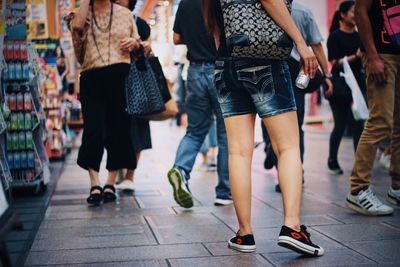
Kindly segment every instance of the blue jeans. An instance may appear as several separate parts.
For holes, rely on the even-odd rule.
[[[209,131],[200,149],[200,153],[206,154],[209,150],[209,148],[216,148],[218,145],[217,140],[216,127],[216,123],[214,120],[211,124],[211,126]]]
[[[189,174],[192,170],[197,155],[208,133],[213,121],[213,116],[215,113],[217,126],[218,154],[217,162],[218,168],[218,184],[216,188],[216,192],[217,198],[227,198],[231,196],[228,171],[228,152],[226,131],[219,103],[218,104],[217,92],[213,82],[215,68],[213,64],[193,64],[189,66],[187,83],[186,110],[188,117],[188,125],[186,134],[181,141],[177,151],[174,166],[178,167],[184,170]]]

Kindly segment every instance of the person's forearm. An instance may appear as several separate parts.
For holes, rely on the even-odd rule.
[[[74,15],[76,16],[73,23],[73,28],[75,28],[82,29],[84,26],[85,25],[89,10],[89,6],[90,0],[81,0],[81,2],[80,6],[77,10],[76,14]]]
[[[368,9],[368,3],[366,3],[372,1],[370,0],[360,0],[356,1],[356,13],[355,17],[359,33],[367,55],[369,58],[373,58],[378,56],[378,55],[374,42],[373,36],[373,32],[370,19],[369,20]]]
[[[312,46],[313,51],[317,59],[319,64],[322,69],[325,76],[330,76],[330,72],[331,73],[329,68],[328,63],[323,47],[321,43]]]
[[[297,46],[302,45],[306,45],[304,40],[302,36],[290,14],[283,0],[261,0],[264,7],[273,20],[286,32]]]

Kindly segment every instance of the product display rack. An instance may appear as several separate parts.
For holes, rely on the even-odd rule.
[[[62,85],[60,81],[60,75],[57,68],[57,55],[56,51],[59,41],[56,37],[51,39],[37,40],[33,40],[40,57],[45,60],[44,73],[45,76],[42,94],[42,106],[47,119],[46,120],[47,135],[46,150],[50,160],[63,160],[70,150],[72,146],[72,137],[71,139],[67,121],[69,111],[67,111],[66,102],[63,95],[60,93]]]
[[[7,125],[6,138],[6,156],[9,169],[12,177],[11,182],[11,188],[24,187],[34,187],[36,194],[45,189],[49,179],[44,174],[44,169],[48,167],[48,160],[44,148],[44,143],[46,138],[45,119],[45,115],[41,106],[40,94],[42,87],[41,81],[43,77],[38,56],[32,44],[24,41],[7,41],[4,53],[7,66],[3,74],[3,91],[8,111],[6,118]]]

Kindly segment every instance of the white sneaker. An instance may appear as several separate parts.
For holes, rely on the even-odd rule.
[[[225,206],[233,204],[233,200],[232,199],[228,199],[216,198],[214,202],[214,205],[217,206]]]
[[[390,169],[391,161],[391,155],[386,155],[383,153],[382,153],[380,158],[379,161],[386,169]]]
[[[361,190],[357,196],[355,196],[350,193],[348,194],[346,203],[349,208],[366,215],[389,215],[394,212],[393,208],[389,206],[382,203],[370,189],[365,190]]]
[[[128,179],[124,179],[122,182],[117,185],[116,186],[117,189],[127,191],[134,191],[135,189],[133,181],[132,181]]]
[[[400,206],[400,189],[396,190],[395,190],[392,188],[390,188],[388,192],[388,201],[393,204],[398,205]]]

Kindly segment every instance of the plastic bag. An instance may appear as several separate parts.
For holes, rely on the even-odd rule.
[[[343,61],[343,64],[344,74],[342,73],[340,75],[344,77],[347,84],[351,90],[353,101],[351,109],[355,120],[364,120],[368,119],[369,113],[368,108],[363,95],[355,77],[352,71],[347,57],[345,57]]]

